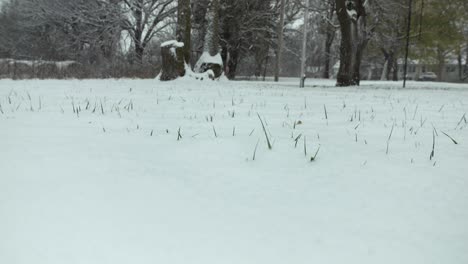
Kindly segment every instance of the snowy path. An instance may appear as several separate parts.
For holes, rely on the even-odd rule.
[[[362,88],[334,89],[328,81],[311,81],[304,91],[287,82],[281,84],[245,82],[219,83],[197,83],[179,82],[163,84],[152,81],[18,81],[0,80],[0,264],[107,264],[132,263],[199,264],[350,263],[405,263],[418,264],[439,263],[468,264],[468,123],[462,116],[468,112],[468,87],[461,85],[410,83],[410,90],[391,89],[395,84],[364,83]],[[257,113],[265,120],[274,148],[269,151]],[[434,159],[430,160],[434,127],[436,132]],[[309,161],[320,145],[316,162]],[[255,162],[251,158],[259,139]],[[394,125],[387,156],[387,141]],[[303,154],[306,137],[307,157]],[[456,140],[457,146],[442,131]],[[182,138],[177,140],[179,127]],[[296,147],[294,141],[301,134]],[[387,89],[374,89],[376,85]]]

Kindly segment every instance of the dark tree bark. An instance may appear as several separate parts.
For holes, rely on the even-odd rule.
[[[390,75],[394,70],[394,55],[392,51],[390,51],[388,55],[387,61],[388,69],[386,75],[386,80],[391,80]]]
[[[141,63],[143,62],[143,56],[144,50],[145,48],[142,40],[143,32],[143,27],[138,27],[138,25],[134,31],[134,36],[135,54],[138,62]],[[135,8],[134,15],[136,22],[136,24],[139,25],[143,24],[143,15],[142,8],[143,10],[143,5],[141,1],[136,1],[135,4]]]
[[[394,81],[398,81],[398,73],[399,69],[398,65],[398,61],[396,56],[394,56],[393,59],[393,76],[392,80]]]
[[[222,59],[224,63],[224,72],[227,78],[231,80],[235,79],[237,70],[237,66],[240,58],[240,51],[234,47],[225,45],[227,46],[222,46],[222,51],[221,53]]]
[[[336,0],[336,11],[338,19],[340,26],[341,35],[340,52],[340,64],[339,71],[337,77],[337,86],[350,86],[355,84],[352,81],[351,71],[353,62],[353,48],[352,41],[353,43],[351,28],[352,24],[351,20],[348,16],[346,4],[346,0]]]
[[[211,5],[211,17],[212,21],[210,23],[211,28],[210,26],[211,35],[210,35],[208,40],[206,41],[209,41],[208,46],[208,50],[210,55],[213,56],[217,55],[219,52],[219,9],[220,5],[219,4],[219,0],[212,0]]]
[[[366,13],[363,0],[336,0],[336,11],[338,18],[342,37],[340,45],[340,67],[337,79],[337,86],[345,86],[360,85],[360,69],[363,53],[369,39],[368,34],[366,31]]]
[[[443,72],[445,65],[445,60],[446,56],[443,49],[438,46],[436,51],[437,55],[437,62],[438,60],[437,67],[437,81],[442,81],[444,72]]]
[[[167,81],[174,80],[180,77],[185,75],[185,69],[184,46],[180,46],[175,40],[174,42],[161,46],[162,64],[162,70],[160,78],[161,81]]]
[[[463,72],[462,55],[461,48],[459,48],[457,58],[458,66],[458,70],[459,80],[462,81],[463,79]]]
[[[138,63],[142,63],[143,61],[143,59],[144,49],[140,43],[136,43],[135,46],[135,53],[136,59]]]
[[[275,72],[274,81],[277,82],[279,81],[279,77],[281,69],[280,70],[281,64],[281,58],[284,40],[284,29],[285,11],[285,7],[286,3],[285,0],[281,0],[280,16],[280,20],[278,26],[278,41],[276,53],[275,66]]]
[[[360,43],[357,48],[355,50],[355,57],[353,63],[352,83],[354,85],[358,85],[359,87],[361,78],[360,75],[360,71],[363,54],[364,48]]]
[[[167,42],[161,46],[162,66],[162,70],[160,78],[161,81],[168,81],[176,79],[185,75],[186,71],[185,66],[190,63],[191,41],[191,11],[190,0],[179,0],[177,8],[177,28],[176,33],[177,41]]]
[[[188,64],[190,63],[191,53],[191,9],[190,0],[178,0],[177,19],[177,32],[176,30],[177,41],[184,43],[183,53],[185,62]]]
[[[204,44],[204,52],[195,66],[195,71],[202,73],[211,70],[214,74],[213,78],[215,79],[220,77],[223,72],[223,64],[219,48],[219,0],[212,0],[207,14],[208,26],[205,37]],[[217,60],[213,60],[214,57]],[[219,58],[219,63],[217,59],[217,58]],[[205,59],[212,58],[209,60]]]
[[[325,47],[325,54],[324,69],[323,78],[328,79],[330,78],[331,51],[331,47],[333,43],[335,34],[331,32],[327,32],[326,36]]]
[[[328,3],[330,8],[327,14],[327,19],[325,46],[325,56],[324,67],[323,78],[328,79],[330,78],[331,54],[331,48],[335,38],[336,30],[333,26],[329,24],[333,19],[333,18],[335,11],[335,4],[332,0]]]
[[[398,67],[398,63],[397,59],[398,57],[395,51],[394,52],[394,47],[393,47],[388,51],[383,48],[381,48],[382,54],[383,52],[385,62],[384,65],[386,65],[386,70],[384,66],[384,72],[385,70],[387,71],[382,73],[382,76],[385,76],[385,80],[389,80],[398,81],[398,72],[399,68]]]
[[[391,64],[390,57],[390,53],[385,50],[385,48],[381,48],[382,54],[383,52],[384,60],[384,65],[382,74],[380,80],[388,80],[390,72],[390,62]]]
[[[468,77],[468,40],[466,44],[466,52],[465,63],[463,71],[462,81],[465,81]]]
[[[405,55],[404,69],[403,78],[404,78],[403,83],[403,88],[406,88],[407,77],[408,63],[409,52],[410,42],[411,20],[412,21],[411,16],[412,18],[412,4],[413,0],[409,0],[409,4],[407,21],[406,36]]]
[[[263,74],[263,79],[261,80],[265,81],[266,79],[267,68],[268,66],[269,56],[267,55],[265,59],[265,62]]]

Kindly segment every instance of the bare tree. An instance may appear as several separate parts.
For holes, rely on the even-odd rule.
[[[17,47],[12,51],[16,56],[35,57],[53,59],[75,59],[86,54],[95,60],[100,56],[110,60],[115,53],[119,42],[121,27],[122,15],[119,11],[118,5],[115,1],[55,0],[25,0],[12,2],[12,13],[16,14],[15,30],[20,33],[10,42]]]
[[[240,0],[236,1],[228,0],[221,0],[220,18],[221,28],[221,37],[222,56],[227,77],[233,79],[236,75],[240,61],[253,55],[255,62],[255,72],[257,76],[267,68],[270,55],[270,49],[277,50],[278,31],[280,6],[280,0]],[[285,8],[284,25],[288,25],[297,19],[301,9],[296,1],[286,0]]]
[[[330,71],[332,55],[332,47],[336,34],[337,28],[334,21],[335,9],[335,1],[331,0],[324,1],[320,1],[322,4],[322,10],[323,31],[326,37],[324,43],[325,41],[325,56],[324,65],[323,78],[328,79],[330,78]]]
[[[381,52],[383,54],[384,62],[383,70],[380,79],[383,80],[398,80],[398,59],[402,51],[405,37],[405,29],[407,21],[407,0],[396,0],[392,1],[378,0],[375,8],[379,10],[380,18],[380,22],[374,36],[373,43],[377,48],[377,52]]]
[[[139,62],[142,62],[145,49],[153,38],[159,33],[171,25],[170,19],[174,17],[177,7],[175,0],[123,0],[124,5],[127,13],[128,14],[124,24],[124,28],[129,34],[133,42],[136,57]]]

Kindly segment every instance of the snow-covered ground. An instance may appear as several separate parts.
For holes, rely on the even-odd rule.
[[[139,263],[192,264],[359,263],[468,264],[468,126],[465,114],[468,110],[468,85],[410,82],[408,90],[399,89],[400,83],[364,82],[361,88],[335,88],[332,81],[309,80],[305,89],[297,89],[298,81],[290,79],[279,84],[255,82],[178,82],[164,83],[148,80],[33,81],[0,80],[0,264],[117,264]],[[269,150],[258,114],[262,118],[273,147]],[[434,138],[435,145],[434,157],[430,160]],[[316,160],[310,162],[319,148]]]

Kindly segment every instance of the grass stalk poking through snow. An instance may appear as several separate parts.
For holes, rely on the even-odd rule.
[[[432,162],[433,157],[434,159],[435,153],[435,131],[436,131],[434,127],[433,132],[433,141],[432,150],[430,155],[430,159]]]
[[[260,140],[259,138],[254,149],[253,157],[252,159],[254,162],[256,158],[256,154]]]
[[[297,148],[297,145],[299,140],[302,136],[302,134],[300,134],[294,139],[295,143],[295,148]]]
[[[453,138],[449,135],[443,131],[441,131],[444,135],[451,139],[454,144],[457,145],[458,145],[458,142]]]
[[[306,157],[307,155],[307,147],[306,144],[307,146],[306,140],[306,136],[304,136],[304,153]]]
[[[320,149],[320,146],[319,146],[314,156],[312,156],[310,161],[312,162],[316,160],[318,154]]]
[[[258,113],[257,114],[257,115],[260,121],[265,135],[267,142],[268,147],[271,151],[272,147],[272,145],[270,141],[270,139],[268,135],[268,133],[266,129],[263,121]]]
[[[417,105],[414,112],[413,119],[414,120],[415,120],[419,105]]]
[[[178,132],[177,141],[180,141],[182,138],[181,132],[181,128],[179,126]]]
[[[466,113],[465,113],[460,120],[457,125],[456,127],[457,129],[459,125],[464,121],[466,125],[467,122],[466,117]]]
[[[103,105],[102,101],[100,101],[101,111],[103,116],[105,114],[104,111]]]
[[[328,124],[328,115],[326,107],[326,105],[324,105],[324,114],[327,121],[327,126]]]
[[[388,155],[389,149],[389,143],[391,139],[395,125],[395,123],[393,123],[389,136],[387,142],[386,154]]]

